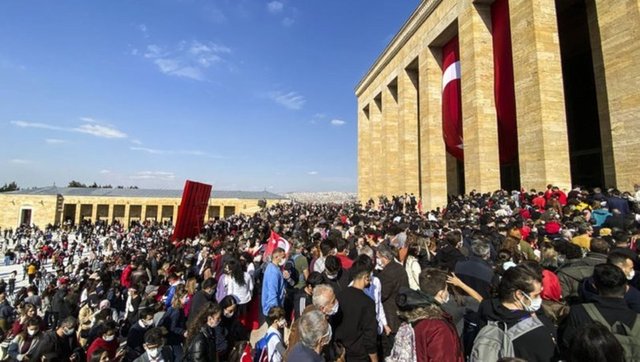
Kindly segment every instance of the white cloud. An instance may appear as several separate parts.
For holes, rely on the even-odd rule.
[[[331,125],[336,126],[343,126],[346,122],[342,120],[338,119],[334,119],[330,121]]]
[[[267,8],[270,13],[275,14],[282,12],[284,8],[284,4],[282,2],[278,1],[272,1],[267,4]]]
[[[45,141],[47,144],[62,144],[67,143],[67,141],[62,139],[46,138]]]
[[[197,41],[187,42],[182,40],[174,49],[170,50],[155,44],[148,45],[143,56],[148,59],[151,59],[161,73],[172,76],[187,78],[200,81],[206,81],[206,70],[223,61],[223,55],[227,55],[232,52],[229,47],[219,44],[211,42],[204,43]]]
[[[165,180],[167,181],[174,180],[176,176],[173,172],[159,171],[140,171],[135,174],[130,176],[131,179],[146,180]]]
[[[282,20],[282,25],[286,27],[288,27],[292,26],[295,22],[294,18],[286,17]]]
[[[12,159],[8,162],[15,164],[31,164],[32,162],[31,160],[21,159]]]
[[[316,171],[310,171],[306,174],[311,175],[318,175],[318,172]]]
[[[271,92],[269,95],[270,98],[277,103],[287,108],[294,110],[301,110],[306,102],[306,99],[301,95],[296,92],[282,93],[284,92],[275,91],[277,92]]]
[[[142,141],[141,141],[138,139],[133,139],[132,138],[131,143],[138,145],[142,145],[143,144]]]
[[[58,126],[47,124],[34,122],[20,121],[11,121],[11,124],[23,128],[36,128],[54,130],[64,130],[64,128]]]
[[[110,174],[111,172],[110,170],[104,169],[102,170],[100,170],[99,173],[102,174]]]
[[[197,156],[210,158],[214,158],[218,159],[223,157],[215,155],[199,150],[179,150],[157,149],[142,147],[132,146],[129,150],[135,151],[142,152],[153,155],[178,155]]]
[[[85,124],[73,129],[76,132],[89,134],[98,137],[110,139],[115,138],[126,138],[127,134],[121,131],[114,128],[101,125],[91,124]]]
[[[11,121],[12,124],[18,127],[25,128],[35,128],[79,133],[88,134],[98,137],[111,139],[116,138],[126,138],[127,134],[110,125],[105,125],[95,124],[100,122],[88,117],[80,118],[86,123],[74,128],[66,128],[54,125],[42,123],[22,121]],[[56,143],[54,141],[47,143]]]
[[[149,37],[148,30],[147,26],[144,24],[140,24],[138,27],[138,28],[142,33],[145,38],[147,38]]]

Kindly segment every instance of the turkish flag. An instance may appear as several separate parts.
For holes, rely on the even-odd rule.
[[[266,258],[270,256],[276,248],[281,248],[285,250],[285,254],[289,252],[290,246],[289,242],[273,231],[271,231],[270,237],[269,237],[263,258]]]
[[[447,152],[454,156],[457,160],[463,160],[464,156],[463,149],[462,108],[461,101],[461,71],[459,53],[459,42],[457,36],[443,46],[443,69],[442,92],[443,135]]]
[[[240,362],[253,362],[253,358],[252,354],[251,347],[250,343],[247,343],[244,349],[240,359]]]

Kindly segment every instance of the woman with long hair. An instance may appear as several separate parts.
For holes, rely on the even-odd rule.
[[[238,320],[238,303],[233,295],[228,295],[221,300],[219,304],[222,310],[222,315],[220,324],[216,328],[216,340],[218,353],[221,361],[225,361],[230,351],[235,347],[238,342],[249,340],[248,332]]]
[[[217,356],[215,330],[220,322],[222,309],[217,303],[209,302],[202,309],[197,316],[191,323],[188,328],[187,339],[185,344],[186,348],[186,359],[193,362],[218,362]]]
[[[194,295],[197,290],[198,284],[196,277],[192,277],[187,280],[185,287],[188,296],[188,300],[184,308],[184,309],[185,314],[188,318],[191,307],[191,302]]]
[[[238,305],[238,314],[242,315],[246,314],[248,305],[251,300],[253,289],[253,280],[250,274],[244,271],[240,262],[234,258],[230,258],[225,263],[223,267],[223,275],[220,279],[218,285],[218,289],[216,294],[217,300],[221,300],[225,297],[230,295],[235,297]]]
[[[171,349],[175,360],[179,362],[182,358],[183,350],[182,344],[185,337],[187,328],[186,324],[187,318],[184,312],[184,305],[187,303],[188,299],[187,291],[183,285],[179,285],[172,299],[171,307],[167,309],[166,314],[161,321],[161,326],[166,328],[168,332],[167,337],[167,344]]]
[[[33,317],[27,319],[23,324],[23,328],[20,333],[16,335],[9,345],[8,350],[8,355],[14,360],[20,361],[25,360],[29,360],[39,342],[41,334],[41,320],[37,317]]]

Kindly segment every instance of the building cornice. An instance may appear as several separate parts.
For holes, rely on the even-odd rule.
[[[365,75],[358,84],[355,89],[356,96],[360,97],[364,91],[382,71],[385,67],[417,31],[431,13],[432,13],[443,0],[424,0],[421,3],[390,42],[379,57],[376,60]]]

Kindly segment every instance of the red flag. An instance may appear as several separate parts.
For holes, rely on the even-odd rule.
[[[443,66],[442,99],[443,135],[447,152],[454,156],[457,160],[463,160],[463,139],[462,116],[461,93],[461,67],[460,63],[458,37],[456,36],[443,47]]]
[[[508,0],[496,0],[492,6],[492,21],[494,64],[495,99],[498,123],[499,152],[500,162],[502,165],[508,164],[516,160],[518,152],[517,125],[513,66],[509,8]]]
[[[422,204],[422,200],[420,198],[417,205],[419,213],[421,216],[423,213],[422,206],[423,208]]]
[[[289,242],[273,231],[271,231],[270,237],[269,237],[265,251],[264,258],[266,258],[270,256],[277,247],[281,248],[285,250],[285,254],[289,252],[290,246]]]
[[[240,362],[253,362],[253,359],[250,343],[247,343],[244,349],[240,359]]]

